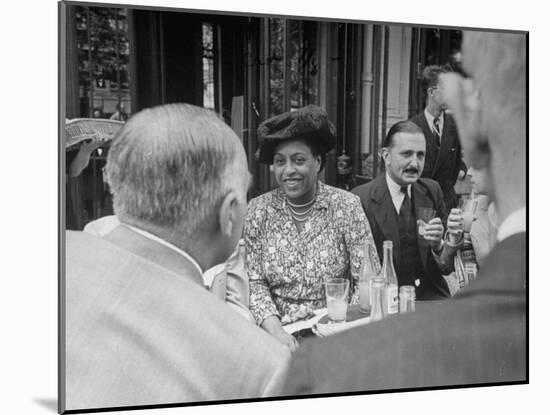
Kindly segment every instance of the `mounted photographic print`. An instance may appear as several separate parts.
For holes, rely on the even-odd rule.
[[[59,333],[59,412],[72,413],[404,391],[527,383],[526,254],[527,32],[304,17],[60,1],[60,169],[64,171],[61,195],[61,257]]]

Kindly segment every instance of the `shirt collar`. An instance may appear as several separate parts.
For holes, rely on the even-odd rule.
[[[222,264],[218,264],[206,270],[203,275],[203,279],[205,286],[209,288],[211,287],[214,280],[219,274],[226,272],[226,265],[227,264],[223,263]]]
[[[425,107],[424,112],[425,116],[429,126],[433,129],[434,127],[434,121],[435,117],[429,113],[427,109]],[[444,112],[443,110],[437,118],[441,121],[439,124],[441,129],[442,125],[444,117],[443,116]]]
[[[498,229],[497,236],[497,241],[501,242],[507,238],[515,234],[525,232],[526,230],[526,207],[521,207],[523,208],[518,209],[508,216],[501,224]]]
[[[390,193],[391,196],[393,200],[393,198],[402,196],[403,194],[401,191],[401,186],[394,181],[390,176],[386,170],[386,179]],[[411,196],[411,184],[407,185],[407,192],[410,199]]]
[[[196,267],[200,274],[203,278],[203,281],[205,278],[203,272],[200,266],[196,260],[192,258],[189,254],[172,244],[160,238],[159,237],[144,230],[127,224],[123,224],[134,231],[139,234],[145,237],[163,245],[173,250],[181,255],[185,258]],[[205,281],[205,285],[207,285]]]

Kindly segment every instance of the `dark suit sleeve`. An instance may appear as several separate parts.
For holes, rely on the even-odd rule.
[[[432,181],[433,196],[434,204],[435,204],[434,208],[437,212],[436,217],[440,217],[445,229],[446,225],[448,214],[444,201],[443,192],[440,185],[436,181]]]
[[[457,149],[458,149],[457,154],[457,158],[456,165],[458,166],[457,170],[457,174],[456,177],[458,177],[458,173],[461,171],[467,172],[467,167],[464,161],[463,161],[461,145],[459,139]]]
[[[455,121],[453,116],[449,114],[449,120],[452,124],[455,134],[456,146],[457,150],[456,152],[455,169],[454,174],[455,182],[458,177],[459,172],[462,171],[467,172],[467,167],[463,160],[461,142],[458,133],[458,129],[456,125],[456,121]]]
[[[432,181],[433,197],[436,213],[437,211],[436,217],[441,218],[445,233],[447,223],[448,213],[444,202],[443,193],[439,183]],[[453,252],[453,249],[445,244],[440,255],[432,254],[440,270],[445,274],[452,272],[454,268],[454,256],[456,252],[456,248]]]

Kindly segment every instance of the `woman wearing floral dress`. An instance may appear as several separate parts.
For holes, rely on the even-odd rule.
[[[293,350],[298,346],[294,337],[286,333],[281,326],[303,317],[313,310],[326,307],[324,283],[327,278],[346,278],[350,280],[351,301],[357,300],[357,281],[362,259],[362,246],[372,237],[370,228],[358,197],[346,191],[329,186],[319,181],[319,174],[323,167],[326,154],[335,144],[335,128],[321,107],[309,106],[274,117],[262,123],[257,130],[260,140],[260,162],[271,165],[279,188],[253,199],[250,203],[244,231],[247,263],[250,283],[250,310],[257,324]]]

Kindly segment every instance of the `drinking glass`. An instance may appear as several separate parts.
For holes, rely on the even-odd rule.
[[[417,210],[418,230],[418,235],[424,237],[425,229],[426,225],[434,218],[436,213],[434,209],[430,208],[420,208]]]
[[[401,286],[399,290],[399,302],[400,300],[399,312],[402,314],[416,311],[415,310],[415,298],[416,300],[415,287],[413,286]]]
[[[467,284],[471,282],[476,279],[477,273],[477,265],[474,263],[469,262],[465,264],[465,273],[466,281],[465,283]]]
[[[471,229],[472,223],[474,219],[477,206],[477,199],[470,197],[466,197],[462,196],[459,201],[459,207],[463,213],[463,231],[469,233]]]
[[[348,298],[349,286],[349,280],[341,278],[334,278],[326,281],[325,287],[328,317],[331,322],[344,322],[346,319]]]

